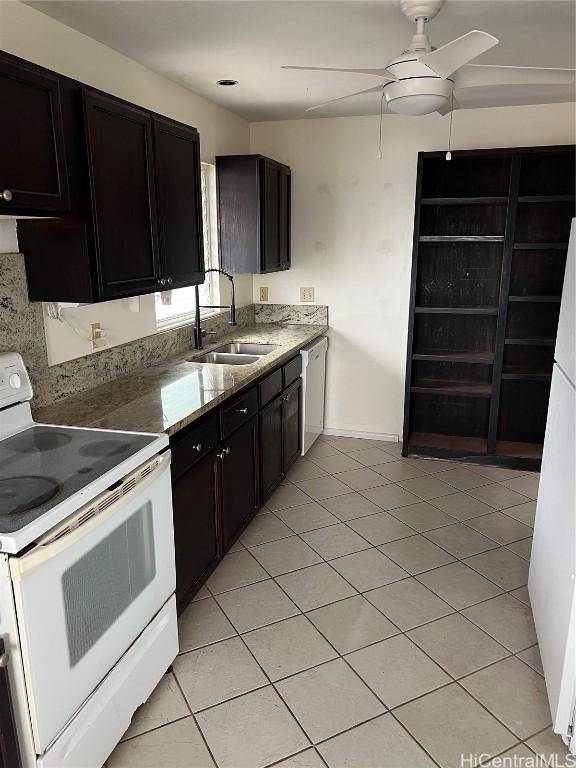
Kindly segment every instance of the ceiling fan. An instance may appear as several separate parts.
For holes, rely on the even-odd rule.
[[[487,32],[473,30],[436,49],[432,47],[425,29],[426,22],[435,17],[443,4],[443,0],[400,0],[400,6],[405,15],[416,24],[416,31],[407,50],[391,60],[384,68],[364,69],[288,66],[282,69],[355,73],[380,77],[383,82],[378,85],[323,102],[305,110],[312,111],[356,95],[381,92],[384,111],[407,115],[423,115],[435,112],[446,114],[457,109],[551,103],[576,101],[575,88],[575,70],[570,69],[468,64],[472,60],[499,43],[498,39]]]

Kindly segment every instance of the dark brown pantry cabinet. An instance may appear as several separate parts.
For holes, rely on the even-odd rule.
[[[65,155],[60,86],[58,77],[19,60],[7,60],[0,58],[0,103],[4,106],[3,117],[0,121],[0,213],[9,214],[52,212],[64,212],[68,207],[68,181]]]
[[[193,128],[0,51],[0,100],[13,106],[10,120],[0,125],[0,211],[33,218],[21,218],[18,228],[19,242],[25,258],[30,300],[37,301],[97,302],[201,283],[204,279],[201,174],[198,132]]]
[[[254,274],[286,270],[290,268],[291,173],[289,167],[269,158],[258,155],[235,155],[216,157],[220,259],[223,268],[234,274]]]
[[[403,452],[505,464],[527,469],[538,469],[542,450],[570,225],[575,206],[575,154],[573,145],[457,151],[448,163],[441,152],[419,154],[406,381]]]

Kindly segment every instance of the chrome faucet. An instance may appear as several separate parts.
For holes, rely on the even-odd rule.
[[[230,313],[229,326],[237,326],[236,317],[235,294],[235,289],[233,276],[220,268],[210,268],[205,270],[205,274],[212,272],[220,273],[229,279],[231,284],[231,305],[200,305],[199,290],[199,286],[195,285],[195,298],[196,308],[195,319],[194,338],[195,348],[199,350],[203,349],[203,339],[208,335],[212,335],[216,333],[215,331],[209,331],[202,329],[201,324],[200,310],[204,308],[217,309],[228,309]]]

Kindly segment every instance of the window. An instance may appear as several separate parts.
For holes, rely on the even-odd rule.
[[[165,329],[193,322],[195,315],[195,286],[160,292],[155,294],[156,325],[158,329]],[[201,163],[201,179],[204,255],[206,268],[218,267],[217,231],[216,220],[215,167],[209,164]],[[203,285],[199,285],[200,303],[204,305],[219,304],[219,277],[217,273],[209,273]],[[202,316],[214,314],[220,310],[202,310]]]

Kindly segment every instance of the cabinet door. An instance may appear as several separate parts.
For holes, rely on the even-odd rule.
[[[284,472],[287,472],[290,467],[296,460],[300,454],[301,450],[301,409],[300,405],[302,381],[300,378],[285,391],[283,398],[283,452]]]
[[[249,519],[257,512],[259,504],[259,478],[258,419],[254,418],[230,436],[224,443],[220,452],[221,458],[222,527],[224,552],[229,547],[235,536]]]
[[[159,243],[162,278],[172,288],[204,282],[203,233],[199,138],[196,130],[168,120],[154,118],[153,122],[154,140],[154,154],[158,208]]]
[[[286,168],[282,168],[279,174],[279,263],[280,269],[289,269],[291,259],[290,255],[291,199],[291,178],[290,171]]]
[[[101,95],[85,91],[83,95],[92,202],[96,263],[100,298],[109,299],[152,292],[159,284],[160,274],[157,248],[156,205],[152,150],[151,116],[146,112]]]
[[[275,271],[279,269],[280,261],[280,227],[279,210],[280,188],[280,173],[277,165],[266,161],[261,161],[261,177],[262,181],[261,198],[262,243],[261,266],[262,272]]]
[[[68,191],[59,82],[57,77],[12,62],[0,61],[0,103],[5,106],[0,124],[0,212],[27,209],[34,211],[65,211],[68,207]]]
[[[284,396],[279,396],[263,409],[260,414],[260,463],[262,498],[262,502],[266,501],[281,481],[283,476],[283,447],[282,443]]]
[[[172,485],[176,575],[176,595],[179,606],[183,605],[190,594],[199,584],[207,572],[219,557],[219,527],[216,497],[216,453],[212,452],[176,480]]]

